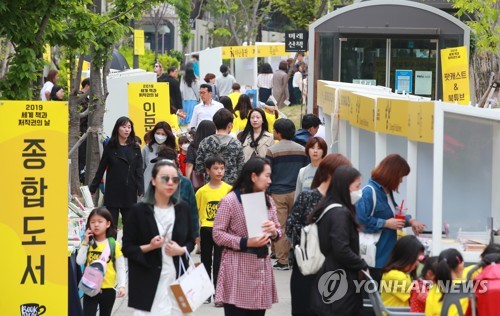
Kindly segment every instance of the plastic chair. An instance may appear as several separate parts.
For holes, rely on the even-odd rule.
[[[448,316],[449,309],[453,306],[455,306],[458,312],[458,316],[464,316],[467,311],[462,309],[462,307],[460,303],[460,299],[468,298],[471,305],[471,315],[476,316],[476,301],[474,293],[469,291],[464,291],[464,287],[460,287],[458,292],[444,294],[442,308],[441,312],[441,316]],[[480,263],[470,270],[466,278],[466,282],[471,281],[472,279],[472,275],[480,268],[484,266],[484,264]]]
[[[368,272],[362,271],[367,279],[368,285],[368,295],[372,304],[373,310],[376,316],[385,316],[383,315],[392,316],[425,316],[425,313],[418,313],[410,312],[410,307],[388,307],[384,306],[379,293],[377,284],[369,274]]]

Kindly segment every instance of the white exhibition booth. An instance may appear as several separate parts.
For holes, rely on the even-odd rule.
[[[255,89],[257,88],[257,76],[258,58],[263,58],[263,62],[267,62],[271,64],[273,71],[277,70],[280,61],[288,58],[294,56],[294,53],[289,53],[285,52],[285,43],[264,43],[258,42],[254,45],[248,46],[233,46],[212,48],[194,53],[188,55],[199,54],[199,60],[200,78],[204,78],[207,73],[214,73],[217,77],[221,75],[219,68],[223,64],[223,60],[231,60],[231,64],[230,71],[242,88],[248,85]]]
[[[409,176],[405,178],[395,198],[398,203],[404,200],[409,213],[427,225],[427,231],[433,231],[425,240],[435,256],[443,249],[453,247],[461,250],[467,262],[478,262],[480,251],[468,251],[475,242],[489,243],[491,228],[500,226],[500,168],[498,164],[500,160],[500,110],[476,108],[434,101],[418,97],[391,93],[387,88],[317,80],[319,115],[326,122],[327,140],[331,150],[345,155],[361,173],[365,184],[369,178],[372,170],[387,154],[398,153],[407,160],[411,168]]]

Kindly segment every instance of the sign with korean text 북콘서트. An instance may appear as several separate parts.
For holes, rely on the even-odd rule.
[[[285,51],[288,52],[304,52],[308,51],[308,31],[304,30],[298,30],[294,31],[285,31]]]
[[[167,121],[170,125],[169,118],[171,117],[170,112],[170,100],[168,83],[163,82],[157,83],[136,83],[132,82],[128,84],[128,96],[129,116],[134,124],[134,129],[137,136],[141,137],[146,133],[153,129],[156,124],[161,121]]]
[[[452,103],[456,102],[459,104],[467,105],[470,100],[470,93],[468,61],[467,50],[463,45],[462,47],[458,47],[445,49],[441,49],[442,80],[443,90],[443,101]]]
[[[408,132],[407,133],[408,125],[408,101],[406,100],[383,98],[378,98],[377,101],[376,126],[376,131],[382,133],[391,134],[393,135],[406,137]]]
[[[434,141],[434,102],[426,101],[408,101],[408,139],[411,140],[420,142],[433,143]]]
[[[68,315],[68,245],[67,241],[68,183],[68,107],[66,102],[16,101],[0,101],[0,150],[4,153],[0,167],[1,180],[0,184],[3,200],[0,213],[0,232],[3,255],[0,261],[0,277],[3,289],[0,302],[1,315],[41,315],[47,311],[47,315]]]
[[[256,47],[254,46],[228,46],[226,47],[222,47],[222,58],[225,59],[248,58],[252,58],[256,57]]]

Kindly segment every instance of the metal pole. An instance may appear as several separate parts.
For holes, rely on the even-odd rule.
[[[133,68],[135,69],[139,68],[139,56],[135,54],[133,54]],[[135,20],[132,19],[131,22],[132,29],[135,30]],[[135,35],[134,37],[134,48],[135,46]]]

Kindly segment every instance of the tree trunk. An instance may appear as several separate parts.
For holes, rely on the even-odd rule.
[[[476,51],[473,57],[472,64],[472,77],[474,81],[475,97],[475,103],[478,103],[481,98],[489,87],[488,86],[491,73],[494,73],[495,75],[494,81],[500,82],[500,55],[490,52],[478,52]],[[500,99],[499,91],[496,91],[492,98],[496,97],[498,103]]]

